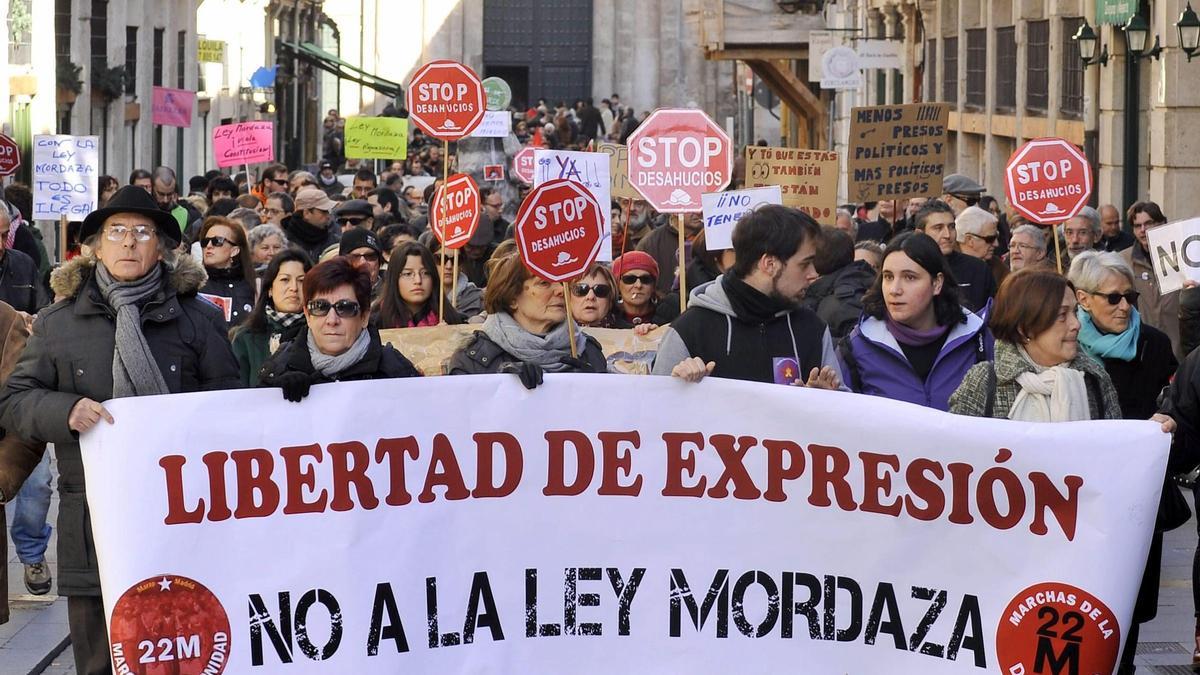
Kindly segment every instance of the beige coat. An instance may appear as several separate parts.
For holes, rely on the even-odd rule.
[[[0,442],[0,490],[8,501],[14,497],[26,478],[38,464],[45,449],[44,445],[27,443],[14,436],[6,435]],[[23,318],[8,304],[0,302],[0,384],[7,380],[13,369],[29,335]],[[4,505],[0,501],[0,624],[7,622],[9,618],[7,588],[7,537],[3,534],[7,529]]]
[[[1137,308],[1142,321],[1164,332],[1170,338],[1177,361],[1182,361],[1184,357],[1180,338],[1179,315],[1179,290],[1161,296],[1152,263],[1140,244],[1136,244],[1118,253],[1130,266],[1134,274],[1134,290],[1140,294]]]

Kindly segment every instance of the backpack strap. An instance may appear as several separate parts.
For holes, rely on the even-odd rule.
[[[862,392],[862,379],[857,362],[853,355],[850,342],[854,332],[852,331],[838,342],[838,351],[847,368],[845,375],[849,378],[850,382],[848,384],[853,392]]]
[[[988,374],[984,412],[984,417],[989,418],[993,417],[994,413],[994,405],[997,386],[997,378],[994,363],[988,362],[987,372]]]

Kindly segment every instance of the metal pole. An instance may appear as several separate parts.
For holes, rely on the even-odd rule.
[[[1138,137],[1140,98],[1140,82],[1138,58],[1127,49],[1125,56],[1125,86],[1122,194],[1123,203],[1119,209],[1122,213],[1139,199],[1138,175],[1140,162]]]

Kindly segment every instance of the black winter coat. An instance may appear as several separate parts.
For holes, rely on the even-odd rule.
[[[508,353],[482,331],[476,331],[469,342],[457,351],[451,358],[448,364],[449,375],[478,374],[490,374],[499,373],[504,365],[520,363],[519,359]],[[587,334],[585,347],[579,357],[590,366],[588,371],[569,370],[565,372],[584,372],[603,373],[607,372],[607,360],[598,341]]]
[[[282,221],[282,227],[287,237],[290,246],[306,253],[314,264],[318,263],[321,253],[329,247],[338,243],[340,236],[333,228],[327,227],[324,231],[318,230],[302,219],[301,214],[297,212],[289,216]]]
[[[4,301],[15,309],[30,314],[36,314],[39,308],[38,297],[39,275],[36,261],[18,250],[10,249],[2,252],[3,256],[0,260],[0,301]]]
[[[112,374],[115,343],[115,313],[103,300],[94,278],[94,259],[80,256],[65,265],[54,278],[55,293],[68,298],[40,312],[22,357],[0,395],[0,426],[24,439],[55,444],[59,466],[58,585],[61,596],[100,596],[100,586],[78,438],[68,427],[69,412],[82,397],[102,402],[112,398]],[[211,304],[195,296],[205,279],[202,267],[188,256],[180,256],[175,271],[163,272],[167,281],[159,295],[142,307],[142,331],[171,393],[240,388],[239,370],[228,341],[223,318]]]
[[[862,299],[865,293],[875,283],[876,271],[866,261],[855,261],[832,273],[821,277],[808,288],[803,306],[813,311],[826,323],[834,340],[840,340],[851,332],[857,325],[862,316],[863,306]]]
[[[995,278],[987,264],[979,259],[956,251],[946,256],[947,262],[958,286],[962,304],[973,312],[977,312],[985,307],[990,299],[995,296],[997,289]]]
[[[422,375],[405,356],[393,347],[382,343],[378,329],[368,325],[370,343],[364,356],[359,362],[331,378],[315,371],[307,345],[308,330],[305,326],[300,329],[295,338],[282,346],[264,363],[260,372],[259,387],[272,387],[274,379],[287,372],[300,372],[310,376],[314,385],[338,381],[351,381],[411,377],[418,377]]]
[[[208,280],[199,292],[231,300],[231,317],[228,323],[228,327],[238,326],[247,318],[253,309],[255,302],[255,286],[244,279],[240,265],[225,269],[205,268],[208,275]]]

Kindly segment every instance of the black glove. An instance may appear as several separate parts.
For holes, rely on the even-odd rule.
[[[560,359],[561,363],[571,368],[574,372],[587,373],[591,373],[595,372],[592,367],[591,364],[582,358],[572,357],[564,357]]]
[[[500,367],[500,373],[512,373],[518,376],[522,384],[526,389],[533,390],[543,382],[544,370],[537,363],[519,361],[506,363]]]
[[[287,371],[273,378],[268,384],[282,388],[284,399],[293,402],[299,402],[309,394],[312,383],[311,376],[298,371]]]

